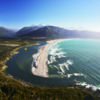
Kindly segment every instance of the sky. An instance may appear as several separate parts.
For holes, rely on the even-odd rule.
[[[87,30],[100,31],[100,0],[0,0],[0,26],[4,26],[10,28],[20,28],[25,26],[38,25],[53,25],[62,27],[72,29]]]

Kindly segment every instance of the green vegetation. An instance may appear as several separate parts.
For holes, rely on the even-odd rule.
[[[0,70],[2,70],[3,65],[5,67],[4,63],[7,59],[8,60],[9,57],[14,53],[15,53],[16,49],[17,49],[23,46],[31,44],[35,44],[36,42],[34,40],[30,39],[26,40],[27,39],[22,39],[12,38],[8,38],[4,39],[6,38],[1,38],[0,41]],[[12,43],[14,45],[15,43],[15,46],[11,46]],[[16,45],[17,44],[19,45]]]
[[[97,98],[90,93],[85,90],[80,89],[76,88],[55,88],[39,87],[29,86],[22,83],[12,78],[7,76],[2,73],[0,73],[0,100],[97,100]]]
[[[97,100],[96,96],[95,96],[87,91],[88,90],[78,88],[68,87],[51,88],[49,87],[39,87],[38,85],[38,87],[26,84],[15,79],[10,76],[6,75],[2,72],[0,71],[0,100]],[[26,45],[30,44],[34,44],[36,42],[34,41],[30,39],[31,40],[19,39],[0,39],[0,44],[19,44],[19,46],[12,46],[0,45],[0,69],[2,70],[3,65],[4,67],[4,61],[5,61],[11,56],[14,51],[15,50],[20,47]]]
[[[2,46],[1,44],[0,49],[0,68],[2,71],[2,66],[4,66],[4,61],[8,59],[11,55],[11,51],[15,49],[15,47],[6,46]]]
[[[3,38],[0,38],[0,44],[16,44],[23,45],[34,44],[36,40],[34,40],[30,38],[26,39],[27,38],[5,38],[7,39]]]

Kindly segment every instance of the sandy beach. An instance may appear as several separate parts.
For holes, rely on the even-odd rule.
[[[5,46],[9,46],[14,47],[19,46],[19,44],[0,44],[1,45]]]
[[[40,47],[38,53],[33,55],[33,58],[34,60],[32,64],[32,73],[35,75],[43,77],[48,77],[48,69],[46,64],[48,57],[48,51],[51,45],[59,41],[66,40],[68,39],[55,39],[57,40],[53,40],[47,41],[47,44],[43,46]],[[34,64],[33,65],[33,63],[34,63]]]

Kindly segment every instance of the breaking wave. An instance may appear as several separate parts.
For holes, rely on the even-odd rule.
[[[70,65],[74,64],[73,63],[73,61],[69,59],[65,59],[67,60],[63,62],[63,60],[61,63],[57,63],[58,58],[60,60],[63,58],[67,58],[67,52],[65,52],[62,50],[63,49],[59,47],[59,45],[61,42],[62,41],[58,42],[54,44],[50,47],[48,52],[49,56],[49,58],[47,62],[48,66],[48,67],[52,68],[56,68],[57,69],[56,73],[57,71],[57,74],[63,76],[64,77],[68,77],[68,75],[66,75],[66,70],[69,70]],[[53,64],[56,63],[58,64],[52,66],[52,64]],[[54,76],[53,75],[50,75],[50,76]],[[55,76],[56,76],[58,75],[54,75]]]
[[[100,90],[100,85],[97,85],[95,86],[91,84],[89,84],[85,82],[79,82],[77,83],[76,84],[76,85],[84,87],[88,89],[90,89],[90,87],[93,91]]]
[[[78,80],[74,82],[78,85],[85,86],[87,88],[92,88],[93,90],[100,89],[100,70],[99,72],[100,66],[100,60],[99,62],[100,56],[100,41],[94,40],[84,40],[78,39],[80,40],[72,40],[70,41],[66,40],[54,43],[49,49],[48,54],[48,59],[47,64],[49,72],[49,76],[52,77],[59,77],[69,79],[73,82],[74,80]]]

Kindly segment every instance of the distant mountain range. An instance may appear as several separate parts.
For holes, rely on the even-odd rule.
[[[17,31],[17,32],[6,28],[0,27],[0,37],[38,37],[53,38],[67,38],[65,37],[70,38],[99,38],[100,40],[100,34],[99,32],[85,31],[71,30],[66,29],[54,26],[32,26],[28,27],[25,27]]]
[[[17,32],[16,35],[18,36],[22,36],[26,35],[30,32],[33,32],[39,29],[40,28],[44,27],[42,26],[31,26],[29,27],[24,27]]]
[[[12,29],[9,29],[4,27],[0,27],[0,37],[10,37],[14,36],[16,31]]]

